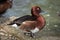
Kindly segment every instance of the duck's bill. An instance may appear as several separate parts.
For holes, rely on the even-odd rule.
[[[46,11],[42,10],[41,9],[41,13],[44,13]]]

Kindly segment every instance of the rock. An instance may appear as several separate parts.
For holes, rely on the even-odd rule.
[[[15,28],[5,24],[1,24],[3,25],[0,25],[1,29],[5,30],[7,33],[8,34],[10,34],[18,38],[20,39],[18,40],[24,40],[24,37],[21,30]]]

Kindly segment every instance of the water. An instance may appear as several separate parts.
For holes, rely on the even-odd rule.
[[[38,5],[42,7],[42,5],[47,5],[49,3],[45,2],[48,0],[35,0],[37,1],[33,0],[13,0],[13,7],[12,8],[7,10],[7,12],[3,15],[9,17],[14,16],[18,16],[29,15],[31,11],[31,7],[38,4]],[[42,9],[43,11],[43,8]]]
[[[20,17],[24,15],[30,15],[31,11],[31,7],[35,5],[37,5],[41,7],[41,9],[45,12],[41,13],[45,18],[46,20],[46,25],[42,32],[39,34],[43,35],[48,36],[46,35],[52,36],[50,35],[60,37],[60,16],[58,16],[60,13],[60,8],[59,10],[60,6],[60,0],[13,0],[13,7],[12,8],[7,10],[7,11],[4,15],[5,17],[9,17],[14,16]],[[56,25],[57,25],[57,26],[56,27]]]

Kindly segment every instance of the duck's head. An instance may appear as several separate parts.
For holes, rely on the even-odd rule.
[[[31,8],[31,12],[32,16],[38,16],[39,14],[40,12],[41,14],[41,8],[38,6],[34,6]]]
[[[8,0],[0,0],[0,3],[3,3],[7,1]]]
[[[12,0],[0,0],[0,15],[1,17],[3,13],[4,14],[6,11],[8,9],[12,7]]]

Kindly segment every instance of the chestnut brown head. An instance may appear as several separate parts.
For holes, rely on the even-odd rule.
[[[0,0],[0,4],[6,2],[8,0]]]
[[[37,15],[35,14],[39,15],[40,12],[41,14],[41,8],[38,6],[33,6],[31,9],[31,14],[33,15]]]
[[[38,6],[33,6],[31,9],[32,14],[33,12],[40,13],[41,12],[41,8]]]
[[[6,11],[8,9],[12,7],[12,0],[0,0],[0,15],[4,14]]]

